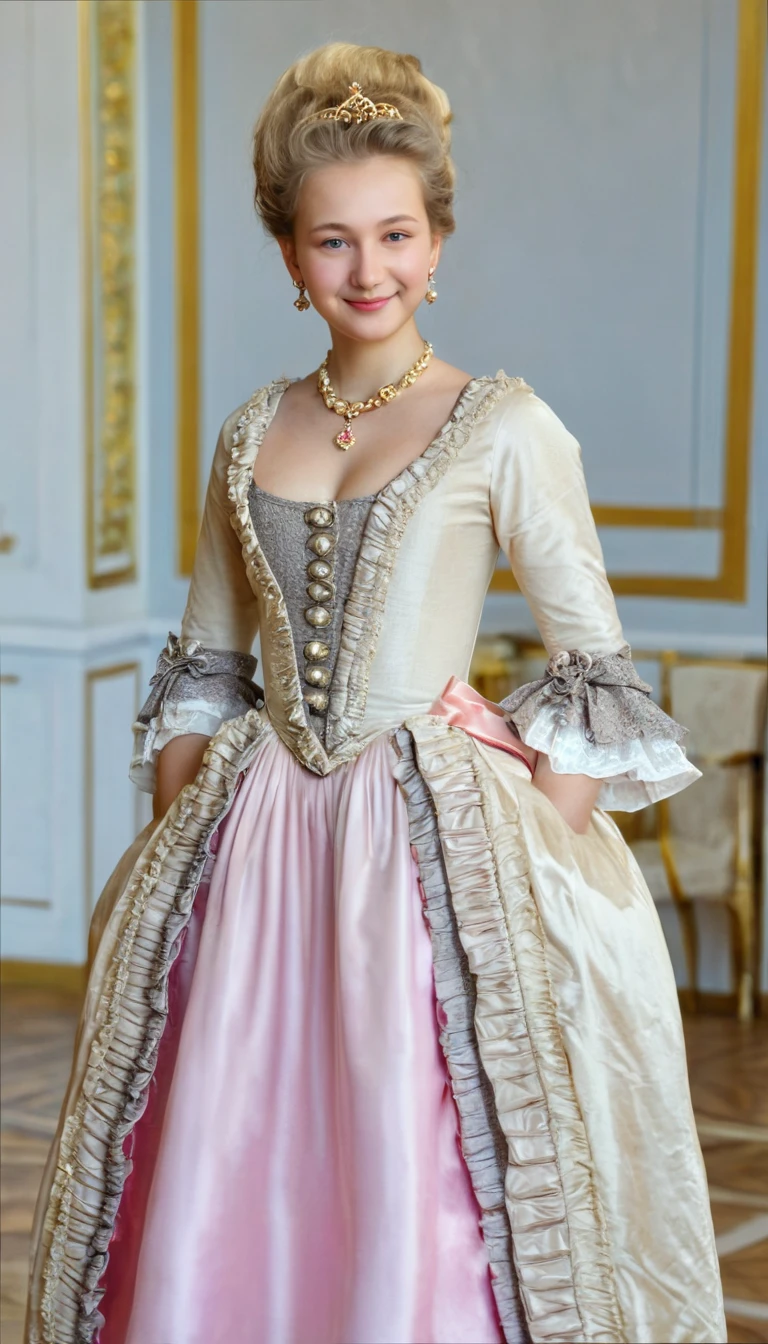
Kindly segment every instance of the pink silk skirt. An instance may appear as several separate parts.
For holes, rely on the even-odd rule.
[[[217,834],[218,850],[201,887],[171,978],[168,1020],[146,1109],[125,1148],[134,1156],[109,1251],[99,1344],[496,1344],[503,1340],[475,1198],[459,1143],[457,1113],[439,1040],[430,940],[403,799],[392,776],[388,734],[381,734],[353,760],[321,778],[304,770],[276,735],[270,735],[250,767]]]

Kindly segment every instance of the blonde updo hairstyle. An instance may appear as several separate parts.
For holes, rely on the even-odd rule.
[[[254,130],[255,207],[267,232],[276,238],[291,235],[300,189],[307,175],[331,163],[358,161],[372,155],[394,155],[407,158],[417,166],[422,181],[425,206],[432,232],[445,237],[454,231],[453,198],[455,174],[450,154],[450,106],[445,92],[425,77],[417,57],[380,48],[335,42],[316,49],[293,64],[274,85]],[[369,100],[396,105],[403,120],[380,117],[367,122],[346,124],[332,120],[305,121],[312,114],[346,101],[353,81],[358,83]]]

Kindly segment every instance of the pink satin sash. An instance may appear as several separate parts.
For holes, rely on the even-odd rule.
[[[428,712],[443,717],[446,721],[487,744],[508,752],[522,761],[533,776],[537,753],[526,747],[506,721],[500,708],[483,697],[468,684],[452,676]]]

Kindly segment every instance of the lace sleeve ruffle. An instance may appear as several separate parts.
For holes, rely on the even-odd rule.
[[[172,738],[187,733],[197,733],[212,736],[225,720],[238,717],[252,708],[261,708],[264,704],[263,690],[251,680],[258,661],[253,655],[231,650],[209,649],[197,640],[181,640],[170,632],[167,643],[158,658],[156,669],[150,681],[150,692],[133,726],[134,747],[129,774],[134,783],[144,791],[154,793],[157,755]]]
[[[640,679],[632,663],[628,644],[614,654],[591,655],[582,651],[559,652],[550,657],[545,676],[519,688],[499,703],[525,745],[547,754],[556,773],[584,774],[604,781],[597,805],[608,810],[633,811],[677,792],[701,776],[699,771],[689,762],[680,743],[688,731],[667,715],[651,698],[652,687]]]

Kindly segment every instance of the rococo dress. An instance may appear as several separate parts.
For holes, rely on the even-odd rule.
[[[132,778],[152,791],[157,752],[178,733],[212,735],[197,777],[119,860],[92,917],[87,991],[69,1081],[35,1214],[26,1340],[34,1344],[469,1344],[566,1341],[726,1341],[722,1297],[703,1165],[691,1107],[675,981],[651,895],[607,808],[634,810],[684,787],[698,777],[681,744],[685,731],[661,711],[634,670],[605,573],[575,438],[522,380],[500,373],[470,380],[441,431],[416,459],[373,496],[334,501],[281,499],[253,483],[254,462],[288,379],[263,387],[222,426],[181,633],[169,636],[136,726]],[[494,705],[466,684],[484,600],[502,547],[551,655],[546,674]],[[587,833],[577,835],[533,783],[524,746],[548,753],[554,769],[604,781]],[[259,633],[264,687],[253,681],[255,635]]]

